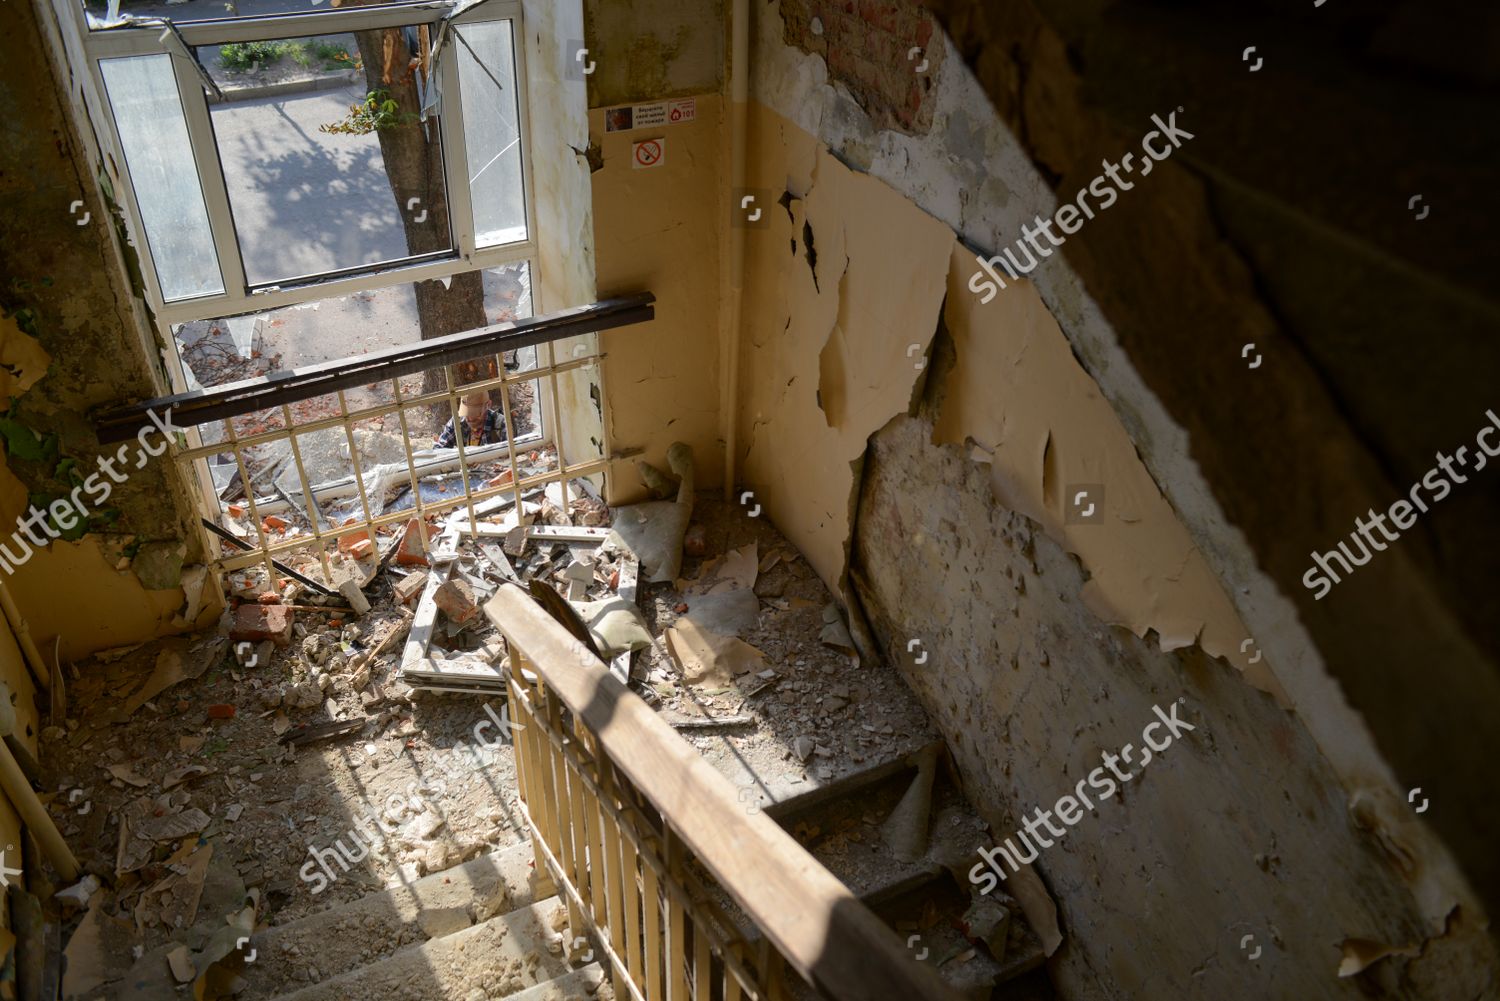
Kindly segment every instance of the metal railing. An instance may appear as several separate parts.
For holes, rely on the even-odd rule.
[[[568,914],[568,940],[578,953],[591,937],[604,952],[617,998],[638,1001],[776,1001],[789,996],[788,969],[835,1001],[871,1001],[883,998],[957,1000],[932,970],[914,961],[895,933],[770,818],[745,809],[731,784],[519,587],[506,584],[484,609],[506,640],[510,658],[509,698],[522,809],[540,873],[545,872],[564,898]],[[716,903],[705,878],[725,892],[745,915],[738,923]]]
[[[224,572],[263,563],[273,589],[281,576],[298,576],[277,559],[299,551],[314,554],[328,583],[335,580],[328,553],[343,537],[374,538],[375,529],[415,522],[425,550],[430,547],[428,517],[467,506],[471,526],[479,521],[477,504],[510,494],[519,513],[524,493],[559,481],[564,509],[569,505],[569,481],[605,472],[609,464],[607,432],[601,431],[605,454],[594,458],[566,456],[557,377],[601,362],[602,352],[580,346],[572,358],[555,357],[555,341],[652,319],[654,296],[645,291],[568,310],[300,368],[284,373],[132,404],[101,415],[95,422],[101,444],[125,441],[150,423],[149,413],[169,414],[174,426],[193,429],[187,448],[173,442],[173,457],[206,479],[208,457],[229,456],[246,491],[240,521],[250,532],[212,563]],[[453,458],[420,460],[414,453],[409,416],[437,405],[444,407],[453,426],[459,426],[459,397],[475,392],[498,391],[505,424],[505,441],[487,446],[467,446],[460,435]],[[411,488],[411,505],[387,511],[367,494],[368,478],[354,434],[359,424],[395,417],[405,461],[398,478]],[[302,448],[310,435],[340,429],[353,475],[334,487],[350,500],[352,509],[333,525],[322,508],[323,487],[311,481]],[[286,441],[298,488],[278,498],[258,497],[247,451]],[[547,391],[534,393],[533,408],[546,433],[522,438],[515,433],[511,392],[516,385],[529,383]],[[438,460],[456,469],[461,491],[450,497],[424,501],[419,480]],[[289,512],[309,530],[274,539],[267,528],[266,515]],[[402,387],[401,377],[441,371],[442,389],[414,393]],[[537,366],[514,372],[505,370],[504,353],[537,346]],[[351,405],[345,391],[388,384],[389,397],[365,406]],[[508,480],[482,486],[470,467],[502,462],[510,473]],[[492,364],[497,375],[470,381],[459,378],[459,365]],[[300,417],[292,404],[322,400],[327,415]],[[521,457],[538,448],[549,450],[546,460],[528,472]],[[228,504],[208,512],[222,537]],[[204,440],[217,424],[216,440]]]

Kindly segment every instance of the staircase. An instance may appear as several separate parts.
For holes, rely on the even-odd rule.
[[[791,799],[746,808],[733,786],[517,589],[503,592],[486,609],[511,641],[511,718],[524,721],[513,746],[531,840],[254,935],[241,1001],[459,1001],[660,998],[737,1001],[742,998],[932,1001],[1030,1001],[1052,997],[1040,943],[1015,904],[999,895],[978,904],[1005,921],[982,930],[966,874],[987,834],[945,767],[941,741],[902,759],[872,763],[859,772]]]
[[[486,1001],[507,997],[521,1001],[563,1001],[612,996],[599,963],[569,964],[559,917],[563,912],[557,896],[538,897],[530,846],[522,843],[404,885],[366,895],[355,902],[262,930],[250,940],[256,958],[245,966],[243,1001]]]

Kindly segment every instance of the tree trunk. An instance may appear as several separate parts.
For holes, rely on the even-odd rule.
[[[421,113],[414,65],[404,33],[396,28],[354,32],[369,91],[385,90],[396,103],[403,122],[376,130],[389,183],[401,215],[408,250],[413,256],[451,249],[452,243],[437,115],[422,123],[411,117]],[[416,297],[421,339],[429,339],[486,326],[482,275],[476,271],[453,276],[446,288],[440,280],[416,282]],[[494,359],[462,363],[454,370],[459,384],[494,377],[497,371]],[[446,383],[440,370],[424,373],[424,392],[442,390]]]

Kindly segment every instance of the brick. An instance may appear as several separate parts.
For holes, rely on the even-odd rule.
[[[350,556],[357,560],[362,560],[372,556],[375,550],[374,544],[369,538],[361,538],[349,547],[347,551]]]
[[[472,588],[463,580],[449,580],[440,585],[434,595],[435,605],[446,614],[450,621],[461,624],[471,620],[479,611]]]
[[[427,585],[430,576],[425,572],[415,572],[395,582],[394,591],[397,598],[402,604],[409,604],[421,594]]]
[[[414,518],[407,523],[406,531],[396,554],[396,560],[398,564],[405,566],[429,566],[425,548],[422,541],[418,520]]]
[[[352,553],[356,547],[366,543],[367,549],[374,544],[371,533],[366,531],[340,536],[338,540],[338,548],[340,552]]]
[[[245,641],[256,642],[270,640],[278,646],[284,647],[290,645],[293,622],[293,611],[282,605],[243,604],[236,610],[234,624],[230,633],[231,640],[235,642]]]
[[[266,515],[263,520],[263,526],[266,531],[280,531],[285,530],[288,526],[288,522],[284,519],[276,515]]]
[[[705,525],[700,524],[689,525],[684,537],[683,548],[684,555],[695,557],[705,557],[708,552],[708,544]]]

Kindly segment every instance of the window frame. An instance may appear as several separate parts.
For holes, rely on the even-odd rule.
[[[526,261],[531,278],[533,309],[539,312],[538,246],[524,21],[521,0],[487,0],[465,7],[447,0],[184,22],[174,26],[188,48],[428,24],[433,38],[442,33],[442,46],[435,55],[441,100],[438,122],[453,250],[436,260],[427,255],[303,277],[285,284],[251,289],[248,285],[206,94],[195,63],[159,24],[90,29],[79,0],[57,0],[75,12],[100,113],[95,129],[114,164],[114,173],[152,311],[168,342],[172,325],[257,312],[406,283],[441,278]],[[169,54],[225,289],[224,293],[165,301],[100,65],[104,59],[151,54]],[[484,248],[476,247],[467,165],[463,104],[453,26],[503,20],[511,21],[526,233],[523,241]],[[186,388],[177,357],[170,366],[179,389]]]

